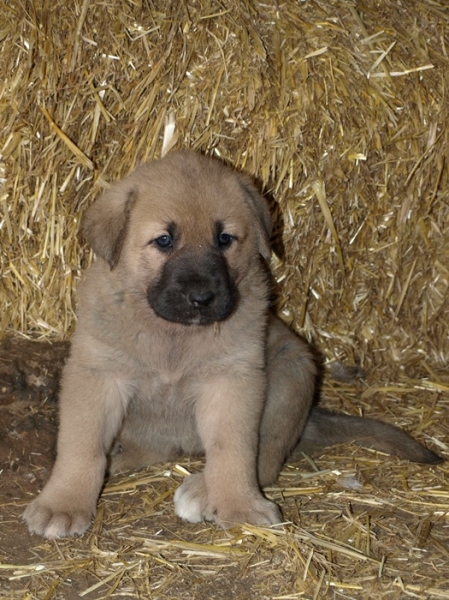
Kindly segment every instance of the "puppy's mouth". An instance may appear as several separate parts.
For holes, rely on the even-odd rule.
[[[234,312],[238,301],[238,291],[229,272],[226,261],[220,253],[210,252],[200,256],[195,256],[193,261],[191,256],[182,254],[166,262],[158,280],[149,286],[147,295],[150,306],[159,317],[169,321],[186,325],[208,325],[225,320]]]
[[[223,298],[223,294],[214,297],[207,306],[192,299],[191,295],[180,290],[174,290],[172,289],[154,299],[153,294],[149,293],[149,299],[150,305],[156,314],[160,317],[169,321],[186,325],[209,325],[227,319],[233,312],[236,305],[236,299],[233,294],[227,294]]]

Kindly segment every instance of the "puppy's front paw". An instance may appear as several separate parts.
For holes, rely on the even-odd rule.
[[[49,539],[61,538],[68,536],[80,535],[85,532],[89,526],[95,511],[91,510],[87,507],[71,506],[69,502],[64,503],[47,501],[40,496],[29,504],[22,516],[28,526],[30,533],[35,533]]]
[[[208,499],[205,481],[203,473],[190,475],[176,491],[174,496],[175,508],[175,514],[185,521],[193,523],[201,522],[203,520],[213,520],[213,516],[208,509]]]
[[[213,521],[225,529],[232,527],[238,523],[249,523],[259,525],[273,525],[282,522],[282,515],[276,504],[266,499],[259,493],[253,493],[243,498],[230,495],[219,499],[214,506],[210,503],[203,472],[188,477],[177,490],[174,497],[176,515],[186,521],[193,523],[201,522],[202,520]]]
[[[247,523],[257,525],[274,525],[282,522],[282,515],[277,505],[260,495],[260,497],[254,497],[246,498],[242,501],[238,502],[223,503],[214,515],[215,522],[223,528],[226,529],[233,527],[237,523]]]

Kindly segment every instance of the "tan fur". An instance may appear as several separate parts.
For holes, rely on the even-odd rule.
[[[207,455],[204,472],[188,478],[175,494],[176,514],[191,522],[209,518],[224,527],[240,522],[275,524],[282,518],[276,505],[265,498],[259,488],[275,481],[284,462],[297,443],[306,425],[314,393],[316,369],[309,347],[268,312],[268,284],[260,256],[269,256],[270,219],[267,206],[248,178],[214,160],[191,152],[178,152],[141,167],[102,196],[87,212],[82,231],[98,256],[80,288],[78,323],[69,360],[63,375],[60,399],[60,426],[57,458],[49,483],[23,514],[30,530],[49,538],[83,533],[94,515],[109,455],[110,469],[117,470],[177,459],[178,455]],[[173,229],[173,248],[165,251],[155,241]],[[217,241],[220,231],[233,237],[229,247],[221,247]],[[190,292],[188,307],[194,316],[183,316],[180,306]],[[185,286],[173,306],[171,291]],[[201,325],[196,310],[199,303],[205,316]],[[212,306],[206,297],[214,289]],[[216,312],[217,322],[210,321]]]

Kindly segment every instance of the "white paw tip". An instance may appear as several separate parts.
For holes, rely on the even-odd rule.
[[[202,511],[197,501],[189,497],[188,491],[182,489],[184,486],[180,486],[176,491],[174,496],[175,514],[183,520],[192,523],[197,523],[203,521]]]

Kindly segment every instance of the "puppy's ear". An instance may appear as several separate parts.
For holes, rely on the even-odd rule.
[[[82,220],[81,231],[85,238],[96,254],[108,262],[112,270],[117,265],[127,232],[130,213],[137,196],[136,190],[131,186],[129,181],[125,180],[116,183],[99,197],[87,210]]]
[[[247,203],[250,207],[255,218],[255,226],[259,240],[259,253],[268,261],[271,255],[270,241],[270,237],[272,229],[272,224],[271,215],[266,200],[257,190],[249,177],[240,175],[240,184],[244,191]]]

